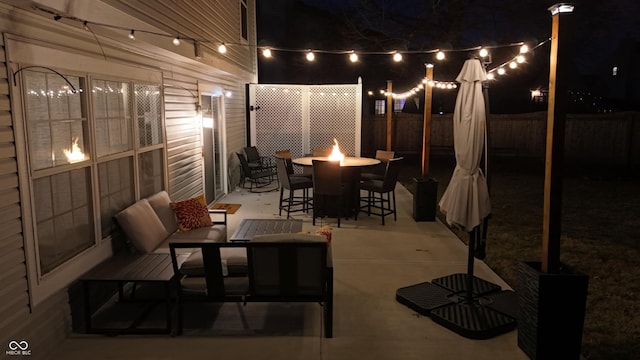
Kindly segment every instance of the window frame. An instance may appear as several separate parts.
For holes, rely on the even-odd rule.
[[[37,170],[45,174],[54,174],[67,172],[74,168],[84,168],[89,161],[90,182],[86,185],[91,187],[90,196],[92,212],[94,244],[45,274],[40,272],[38,241],[36,235],[36,220],[32,171],[29,156],[28,130],[25,109],[26,101],[24,95],[26,90],[23,76],[19,74],[16,85],[10,89],[11,100],[14,113],[16,144],[16,157],[18,165],[21,203],[23,240],[25,250],[30,303],[32,309],[52,295],[64,289],[82,274],[112,255],[111,236],[102,238],[100,195],[98,165],[111,160],[128,156],[133,156],[134,174],[137,168],[139,153],[161,148],[162,156],[162,183],[167,186],[167,150],[162,74],[160,70],[124,64],[77,54],[60,47],[50,47],[15,37],[7,36],[6,44],[9,66],[14,73],[19,69],[29,66],[41,66],[53,69],[65,75],[76,76],[84,78],[86,88],[84,92],[88,125],[89,159],[75,164],[64,165],[55,170]],[[93,111],[93,100],[89,89],[94,78],[129,82],[132,90],[135,84],[158,86],[160,93],[160,117],[162,136],[162,143],[140,149],[137,139],[138,129],[133,115],[130,122],[133,150],[98,158],[95,146],[95,121]],[[134,199],[139,199],[138,182],[138,175],[133,175]],[[131,109],[135,113],[135,99],[132,100]],[[73,69],[68,65],[73,63]]]

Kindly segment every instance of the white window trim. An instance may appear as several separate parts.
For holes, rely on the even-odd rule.
[[[26,133],[23,108],[22,86],[13,86],[13,78],[10,78],[11,107],[14,113],[16,153],[19,176],[20,192],[21,199],[28,199],[21,202],[23,232],[30,302],[32,309],[52,295],[66,288],[81,275],[102,261],[113,255],[110,238],[98,240],[96,244],[72,258],[43,276],[40,276],[38,258],[38,248],[34,234],[35,221],[34,210],[31,201],[33,197],[27,151]],[[7,35],[6,40],[6,50],[11,76],[18,70],[18,66],[36,65],[50,67],[56,69],[70,69],[69,73],[82,74],[89,80],[90,76],[100,75],[121,78],[148,83],[162,85],[162,75],[160,71],[110,62],[102,59],[86,56],[56,48],[48,47],[38,42]],[[97,170],[92,173],[92,187],[97,180]],[[96,193],[92,191],[94,206],[99,204]],[[94,223],[99,224],[99,212],[95,212]],[[100,229],[97,225],[95,231],[99,233]],[[163,141],[166,147],[166,133]]]

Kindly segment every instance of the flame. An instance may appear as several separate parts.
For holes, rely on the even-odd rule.
[[[80,148],[78,144],[78,138],[76,137],[74,138],[73,139],[71,149],[63,149],[64,153],[67,158],[68,162],[71,163],[77,162],[85,160],[85,155]]]
[[[332,151],[328,158],[331,161],[340,161],[341,166],[342,165],[344,161],[344,154],[340,152],[339,146],[337,141],[334,137],[334,143]]]

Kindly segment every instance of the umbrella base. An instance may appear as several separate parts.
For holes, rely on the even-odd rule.
[[[457,303],[434,310],[430,315],[433,321],[467,338],[476,339],[488,339],[513,330],[517,327],[517,321],[512,317],[495,310],[488,306],[473,302],[474,303]]]
[[[467,274],[453,274],[448,276],[435,279],[431,282],[425,282],[400,288],[396,292],[396,300],[400,303],[425,316],[430,316],[433,321],[467,338],[476,339],[487,339],[514,330],[517,325],[516,319],[518,314],[517,297],[514,291],[504,291],[497,285],[473,276],[473,296],[470,301],[466,296],[466,288]]]

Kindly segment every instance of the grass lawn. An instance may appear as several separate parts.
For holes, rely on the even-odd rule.
[[[640,174],[618,169],[577,168],[564,171],[561,237],[561,261],[589,275],[589,289],[582,346],[582,353],[586,359],[637,359],[640,352],[640,262]],[[524,261],[541,261],[544,164],[541,160],[534,161],[509,158],[495,158],[489,170],[489,176],[492,212],[488,227],[486,263],[512,287],[516,287],[518,265]],[[438,200],[440,199],[451,177],[456,160],[451,157],[432,157],[428,176],[438,181]],[[400,181],[413,192],[413,178],[421,176],[420,159],[406,158]],[[466,243],[468,236],[466,232],[452,229]],[[444,216],[438,212],[438,217],[444,222]]]

